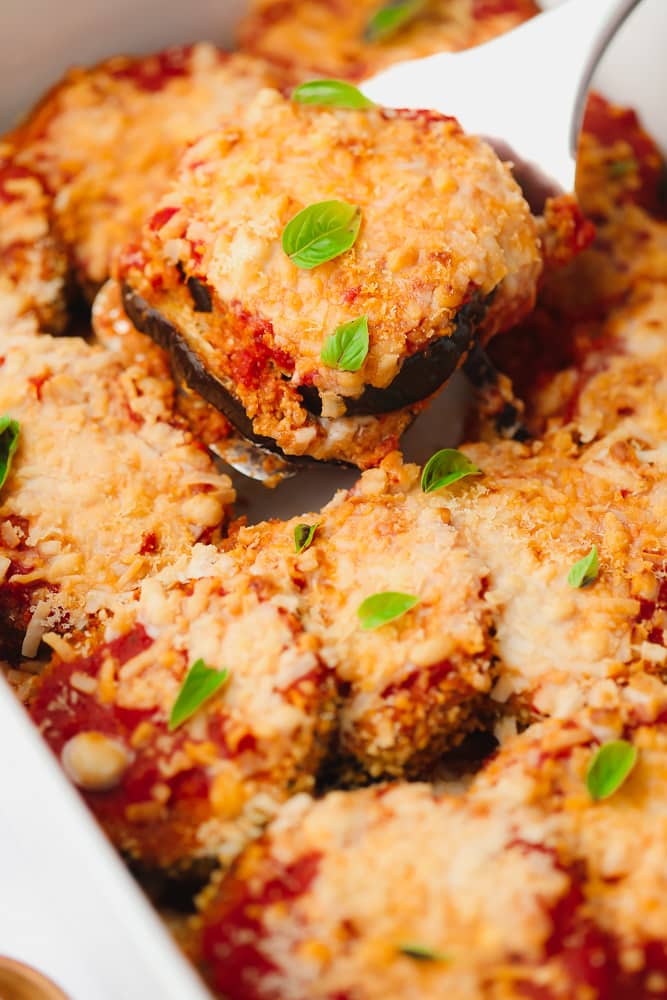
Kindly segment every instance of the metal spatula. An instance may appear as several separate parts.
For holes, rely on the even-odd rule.
[[[488,137],[503,159],[511,159],[520,166],[519,181],[525,183],[527,167],[531,172],[531,194],[570,191],[574,188],[576,149],[588,89],[593,72],[617,30],[641,0],[567,0],[563,4],[536,17],[508,33],[478,47],[458,53],[445,53],[397,64],[361,84],[360,89],[374,102],[391,107],[434,109],[457,117],[465,131]]]

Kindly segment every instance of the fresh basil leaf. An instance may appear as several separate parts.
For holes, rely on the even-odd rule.
[[[358,235],[361,221],[361,208],[342,201],[332,200],[313,204],[300,211],[286,226],[282,235],[282,248],[297,267],[304,269],[311,269],[342,254],[352,247]]]
[[[591,797],[596,801],[608,798],[618,790],[625,781],[634,767],[637,760],[638,752],[636,746],[625,740],[615,740],[604,744],[596,752],[590,762],[586,776],[586,784]]]
[[[638,162],[634,157],[622,160],[617,160],[610,163],[608,167],[608,176],[614,179],[621,179],[639,168]]]
[[[574,588],[581,588],[590,584],[597,578],[599,571],[599,559],[597,546],[593,545],[591,549],[587,555],[573,565],[568,573],[567,580],[569,585]]]
[[[425,6],[425,0],[390,0],[371,17],[367,24],[364,34],[365,40],[371,42],[382,41],[390,37],[415,18]]]
[[[387,623],[400,617],[420,603],[420,598],[415,596],[399,592],[381,592],[370,596],[363,601],[357,611],[362,630],[372,630],[380,627]]]
[[[369,346],[368,317],[364,315],[337,327],[333,334],[327,337],[321,350],[321,359],[326,366],[343,371],[356,372],[361,368],[368,354]]]
[[[323,79],[309,81],[296,87],[291,96],[293,101],[301,104],[333,107],[351,109],[368,109],[376,106],[357,87],[347,82],[334,79]]]
[[[10,470],[12,458],[17,448],[20,429],[18,421],[9,417],[7,414],[0,417],[0,488],[4,485]]]
[[[421,487],[424,493],[429,493],[450,485],[465,477],[482,474],[482,470],[476,466],[462,453],[455,449],[442,449],[434,454],[428,461],[424,467],[421,480]]]
[[[316,533],[320,525],[320,521],[312,525],[304,523],[297,525],[294,530],[295,553],[299,554],[309,548],[313,541]]]
[[[169,731],[173,731],[181,725],[197,711],[222,685],[227,679],[229,674],[228,670],[224,669],[220,671],[207,667],[202,659],[198,659],[187,673],[171,712],[168,725]]]
[[[398,945],[398,950],[401,954],[419,961],[436,962],[447,962],[451,961],[450,956],[443,952],[429,947],[416,942],[405,942]]]

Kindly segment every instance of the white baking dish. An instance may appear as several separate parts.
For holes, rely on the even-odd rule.
[[[33,964],[52,977],[75,1000],[202,1000],[208,996],[52,758],[9,691],[0,682],[0,952]],[[6,126],[73,62],[90,62],[119,51],[143,52],[172,43],[207,38],[229,43],[243,0],[191,0],[186,6],[161,0],[65,0],[0,0],[0,125]],[[662,106],[667,87],[667,60],[663,59],[667,32],[667,0],[644,0],[606,58],[595,83],[606,95],[639,109],[648,127],[667,149],[667,121]],[[258,486],[244,486],[242,497],[254,515],[282,516],[320,505],[336,487],[350,481],[351,474],[319,469],[284,485],[271,495]],[[421,459],[458,436],[461,425],[461,388],[454,385],[406,437],[406,450],[410,458]],[[557,0],[544,0],[544,6],[553,6]],[[443,441],[443,425],[450,430]]]

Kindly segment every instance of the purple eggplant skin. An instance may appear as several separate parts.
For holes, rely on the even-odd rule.
[[[221,380],[207,370],[199,356],[189,345],[178,329],[128,285],[124,284],[122,288],[123,306],[128,317],[135,326],[168,352],[172,368],[177,378],[181,378],[189,387],[224,415],[245,438],[258,446],[275,454],[294,466],[309,466],[322,463],[308,455],[297,456],[286,454],[273,439],[254,433],[251,422],[239,400],[228,390]],[[330,463],[352,467],[348,462]]]
[[[186,281],[193,303],[194,312],[200,312],[211,313],[213,309],[211,293],[205,283],[192,276]]]
[[[353,398],[344,398],[346,416],[374,415],[396,411],[413,405],[433,394],[447,381],[459,366],[462,358],[474,348],[478,334],[493,296],[492,292],[485,299],[477,295],[459,309],[454,328],[450,334],[431,341],[426,348],[405,359],[398,373],[389,386],[382,388],[366,385],[360,396]],[[322,404],[318,390],[313,386],[299,386],[305,409],[317,416],[321,414]]]
[[[345,399],[347,416],[373,416],[407,408],[435,393],[459,366],[463,357],[473,350],[493,293],[484,299],[477,295],[459,309],[454,329],[449,335],[435,339],[423,350],[409,357],[404,361],[398,374],[389,386],[381,389],[367,385],[359,397]],[[242,404],[222,380],[208,371],[197,352],[191,347],[181,331],[128,285],[124,283],[122,292],[125,311],[135,326],[168,351],[173,369],[189,387],[226,416],[245,438],[294,464],[309,464],[319,461],[308,456],[293,456],[285,454],[272,438],[256,434]],[[195,311],[212,312],[209,289],[198,282],[188,285]],[[314,416],[321,417],[322,403],[316,387],[301,385],[298,390],[305,408]]]

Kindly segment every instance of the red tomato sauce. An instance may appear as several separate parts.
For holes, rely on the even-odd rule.
[[[274,995],[263,988],[262,980],[268,974],[277,970],[277,966],[262,952],[261,943],[266,934],[261,921],[261,908],[281,903],[290,903],[307,892],[318,872],[321,855],[311,852],[284,868],[269,862],[261,886],[254,877],[251,882],[237,879],[226,886],[224,898],[217,902],[205,916],[201,942],[201,958],[207,978],[213,986],[230,1000],[266,1000]]]

